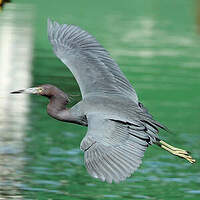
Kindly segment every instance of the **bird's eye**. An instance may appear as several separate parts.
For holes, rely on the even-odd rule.
[[[40,89],[39,87],[38,92],[40,95],[43,91],[43,89],[41,88]]]

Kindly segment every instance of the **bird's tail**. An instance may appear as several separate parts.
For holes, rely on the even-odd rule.
[[[175,147],[168,144],[162,140],[161,140],[156,144],[159,146],[172,154],[181,158],[185,159],[191,163],[192,163],[192,164],[196,162],[196,160],[192,158],[192,157],[188,151],[181,149]]]

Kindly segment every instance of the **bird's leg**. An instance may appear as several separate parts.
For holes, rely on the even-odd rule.
[[[158,143],[159,146],[172,154],[184,159],[185,159],[191,163],[195,163],[196,162],[195,159],[194,159],[190,156],[188,151],[181,149],[175,147],[170,145],[163,141],[161,139]]]

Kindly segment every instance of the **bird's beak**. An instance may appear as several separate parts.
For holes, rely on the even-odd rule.
[[[23,90],[19,90],[11,92],[11,94],[22,94],[20,93],[29,94],[40,94],[42,92],[42,88],[40,87],[34,87],[32,88],[25,89]]]

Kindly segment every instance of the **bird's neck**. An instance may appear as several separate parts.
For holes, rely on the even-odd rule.
[[[67,101],[64,97],[60,96],[52,96],[50,99],[49,103],[47,107],[47,112],[49,108],[49,112],[50,111],[58,112],[66,109]]]
[[[61,121],[73,123],[85,126],[87,126],[87,121],[85,120],[85,116],[82,116],[82,114],[78,112],[76,112],[73,108],[73,112],[72,109],[68,109],[66,106],[69,100],[67,96],[60,93],[58,94],[53,96],[49,98],[50,102],[49,103],[47,106],[47,113],[52,117],[56,119]]]
[[[49,98],[50,100],[48,105],[47,106],[47,113],[52,117],[58,120],[63,121],[70,121],[71,119],[70,112],[69,114],[69,109],[66,108],[67,102],[67,100],[65,98],[61,96],[56,96],[56,95]]]

